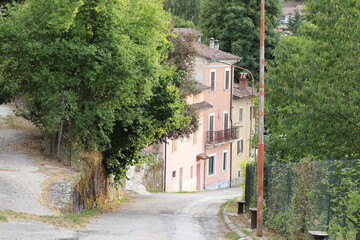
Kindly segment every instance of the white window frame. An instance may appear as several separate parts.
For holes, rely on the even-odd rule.
[[[239,122],[243,122],[244,120],[244,110],[243,106],[240,106],[239,109],[239,116],[238,120]]]
[[[210,72],[210,76],[209,78],[210,82],[209,86],[210,84],[210,92],[215,92],[216,90],[216,69],[211,69]],[[211,78],[213,71],[214,73],[214,85],[212,90],[212,83]]]
[[[210,135],[210,118],[212,115],[213,119],[213,130],[212,135],[213,133],[212,140],[216,139],[215,138],[215,125],[216,127],[215,121],[216,121],[215,117],[215,113],[209,113],[208,116],[208,131]]]
[[[207,174],[208,176],[212,176],[216,175],[216,154],[210,154],[207,162]],[[214,160],[213,161],[213,173],[211,174],[209,174],[210,166],[210,159],[212,156]]]
[[[231,86],[231,72],[230,68],[226,68],[224,72],[224,91],[230,90]],[[229,83],[229,87],[227,89],[226,86],[226,73],[229,72],[229,80],[228,78]]]
[[[228,170],[229,158],[228,150],[224,150],[222,153],[222,171],[225,172]],[[225,157],[224,159],[225,154],[226,152],[226,162],[225,166],[224,163]]]

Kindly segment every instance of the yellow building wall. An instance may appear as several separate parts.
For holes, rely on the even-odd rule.
[[[232,182],[232,186],[242,186],[245,182],[245,169],[246,163],[253,161],[254,149],[251,149],[250,142],[251,137],[255,130],[255,119],[251,116],[252,98],[244,98],[240,99],[233,99],[233,103],[232,114],[233,125],[239,127],[239,137],[238,141],[243,140],[243,152],[238,153],[238,143],[236,142],[232,143],[232,177],[231,175]],[[243,116],[241,122],[239,118],[240,113],[240,108],[242,108]]]

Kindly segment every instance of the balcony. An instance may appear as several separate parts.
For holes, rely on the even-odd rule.
[[[239,127],[233,127],[228,129],[217,131],[207,131],[206,142],[207,145],[220,145],[221,143],[225,143],[233,141],[239,138]]]

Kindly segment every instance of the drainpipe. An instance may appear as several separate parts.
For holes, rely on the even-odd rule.
[[[231,129],[233,126],[232,114],[233,104],[233,75],[234,69],[232,64],[231,67],[231,75],[230,80],[231,78],[230,87],[230,123]],[[232,152],[233,142],[231,142],[230,145],[230,178],[230,184],[229,186],[231,189],[232,185]]]
[[[163,186],[163,191],[166,192],[166,174],[167,158],[167,142],[165,138],[164,156],[165,154],[164,159],[164,171],[163,176],[164,174],[163,183],[164,183]]]
[[[205,190],[206,184],[205,185],[206,173],[206,158],[204,161],[204,177],[203,181],[204,179],[203,186],[203,190]]]

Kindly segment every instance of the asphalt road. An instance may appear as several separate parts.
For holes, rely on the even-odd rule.
[[[84,229],[76,231],[61,228],[35,221],[17,220],[12,220],[8,222],[0,222],[0,239],[14,239],[18,240],[27,239],[41,240],[39,239],[56,239],[61,240],[80,239],[109,240],[114,239],[123,240],[223,240],[221,232],[225,227],[219,220],[217,215],[221,204],[228,200],[240,195],[240,188],[228,189],[190,193],[154,193],[150,195],[138,195],[130,202],[123,205],[118,211],[102,215],[95,219]],[[41,190],[40,185],[47,177],[40,173],[31,158],[23,152],[16,150],[13,146],[27,137],[26,133],[16,130],[0,129],[0,209],[8,209],[20,212],[25,212],[40,215],[50,215],[54,213],[38,201]],[[11,109],[7,106],[0,106],[0,117],[11,114]]]
[[[194,193],[157,193],[150,196],[139,196],[132,202],[125,205],[123,210],[109,214],[103,215],[92,223],[85,229],[79,232],[78,239],[103,239],[136,240],[188,240],[216,240],[223,239],[221,232],[226,226],[219,222],[218,213],[220,205],[228,200],[240,195],[240,191],[237,187],[231,189],[227,189]]]

